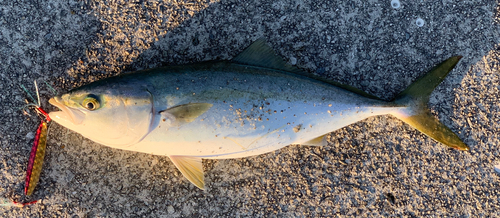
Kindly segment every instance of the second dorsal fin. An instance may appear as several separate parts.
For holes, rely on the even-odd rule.
[[[249,65],[266,68],[277,70],[284,71],[307,77],[313,79],[321,81],[347,90],[355,93],[362,96],[373,99],[380,99],[377,97],[362,91],[354,87],[330,80],[308,73],[303,70],[291,65],[287,64],[280,56],[276,55],[275,51],[270,47],[269,47],[264,39],[260,38],[254,42],[242,52],[231,60],[236,63]]]

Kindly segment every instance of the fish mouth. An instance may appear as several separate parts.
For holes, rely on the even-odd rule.
[[[61,103],[65,101],[60,97],[57,96],[50,99],[49,103],[56,107],[60,109],[62,111],[57,111],[51,112],[49,113],[49,117],[59,123],[64,122],[64,121],[68,122],[68,121],[75,125],[78,125],[82,123],[85,116],[85,114],[78,110],[68,107],[63,103]]]

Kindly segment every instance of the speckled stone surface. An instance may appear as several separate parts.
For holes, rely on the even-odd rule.
[[[0,160],[0,197],[26,201],[42,199],[39,203],[24,208],[0,207],[0,217],[314,217],[353,216],[370,217],[393,216],[417,217],[430,216],[472,217],[479,216],[500,216],[499,174],[495,172],[494,165],[500,164],[499,152],[500,138],[500,66],[498,1],[400,1],[400,8],[392,8],[391,1],[265,0],[220,1],[70,0],[17,0],[0,2]],[[240,159],[204,161],[206,190],[200,191],[183,177],[168,158],[112,149],[97,144],[56,124],[51,125],[43,171],[39,184],[30,198],[23,197],[25,171],[38,118],[23,115],[20,109],[28,96],[20,89],[21,84],[34,91],[33,80],[37,80],[41,87],[42,107],[54,110],[46,101],[54,95],[43,81],[53,86],[59,93],[99,79],[131,71],[153,67],[232,58],[257,38],[264,38],[286,60],[314,74],[353,86],[384,99],[389,100],[436,64],[452,55],[464,55],[463,59],[432,95],[429,104],[434,114],[460,136],[472,149],[468,152],[450,150],[391,116],[373,117],[331,133],[327,147],[311,147],[294,145],[268,154]]]

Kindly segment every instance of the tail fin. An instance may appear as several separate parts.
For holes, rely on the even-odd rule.
[[[444,80],[447,75],[455,66],[462,57],[460,56],[456,56],[448,59],[435,67],[428,73],[413,83],[405,90],[397,96],[393,102],[399,105],[405,105],[407,108],[394,114],[396,117],[439,142],[450,147],[460,150],[469,150],[469,147],[454,133],[431,114],[427,106],[431,92]]]

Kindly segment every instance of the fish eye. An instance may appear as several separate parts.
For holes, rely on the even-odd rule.
[[[89,95],[83,100],[82,105],[83,107],[91,111],[93,111],[99,108],[100,108],[100,103],[97,97],[98,96],[93,95]]]

